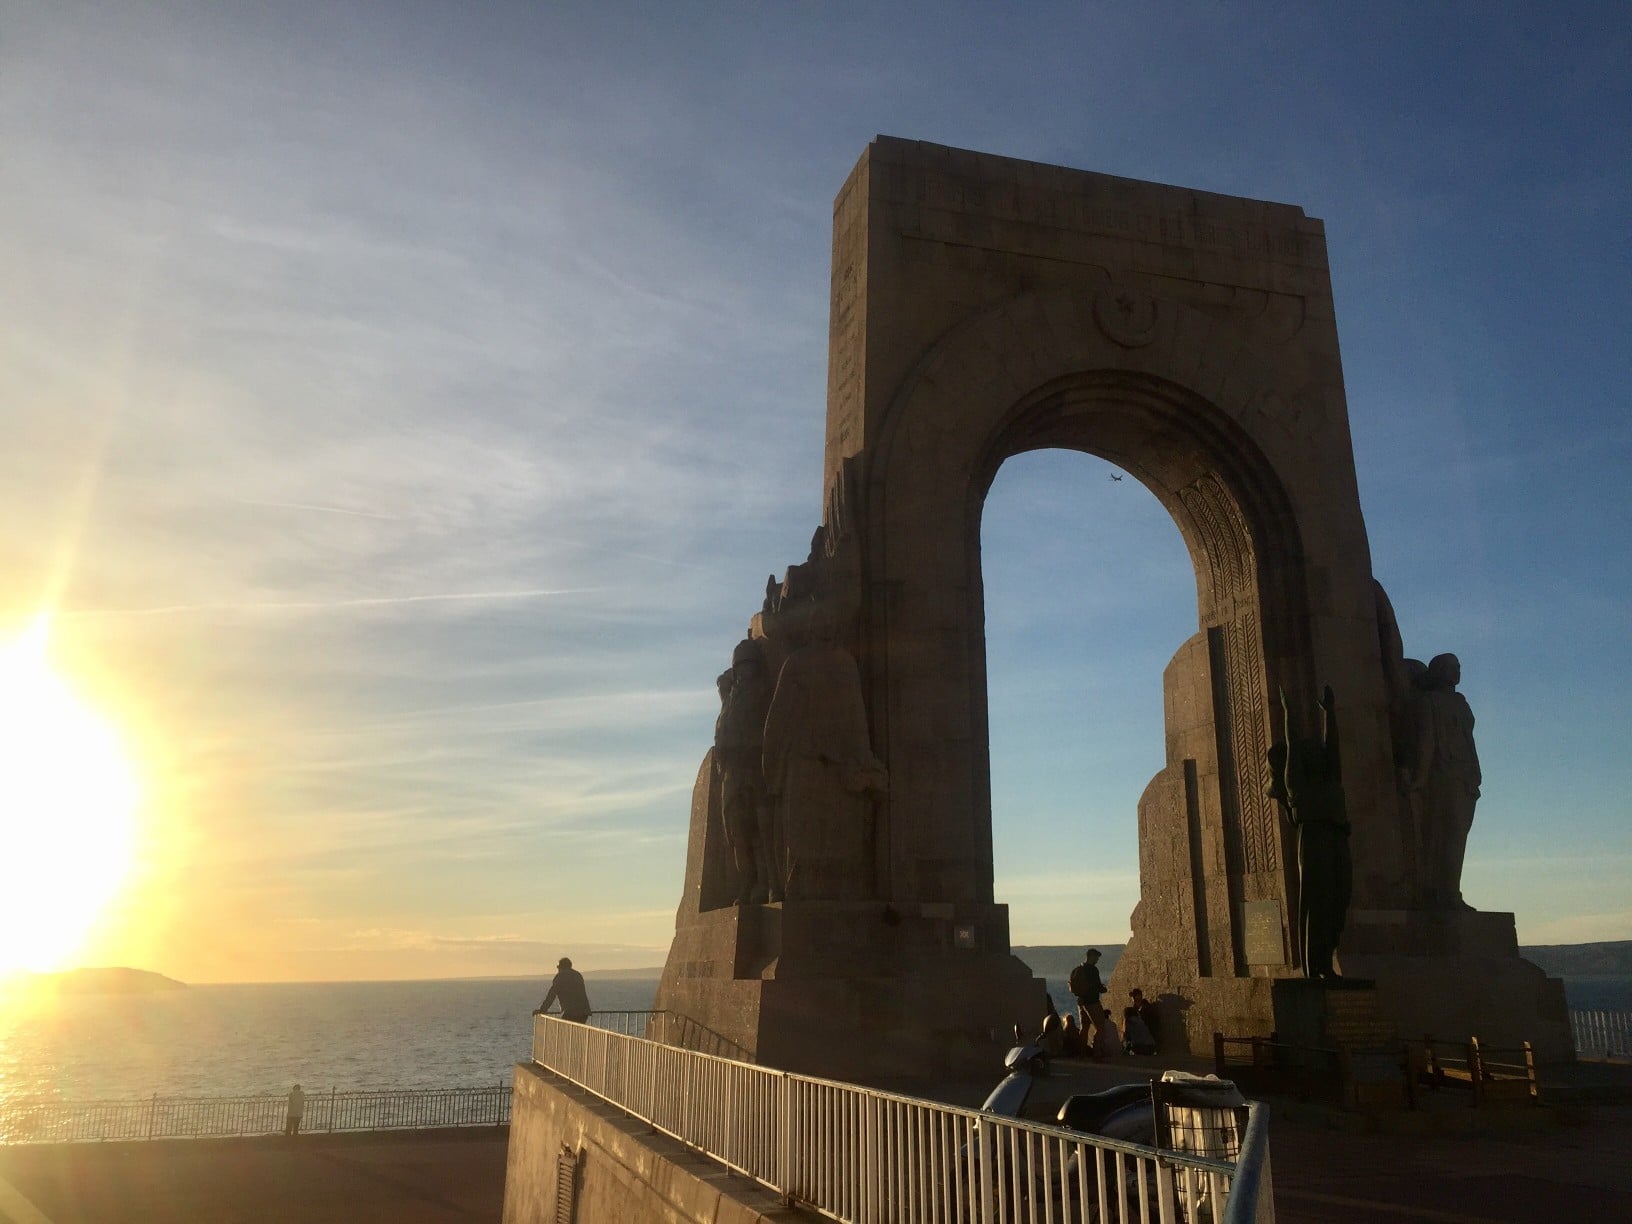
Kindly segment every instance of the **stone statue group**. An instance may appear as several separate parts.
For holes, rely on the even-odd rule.
[[[874,804],[887,787],[886,768],[872,751],[858,665],[847,643],[853,632],[859,582],[851,539],[844,529],[848,481],[841,480],[825,525],[815,532],[807,562],[790,567],[783,583],[769,582],[765,604],[750,634],[734,649],[731,668],[717,679],[721,708],[716,724],[713,764],[720,815],[737,885],[735,903],[747,904],[809,898],[852,900],[874,895]]]
[[[1473,737],[1474,717],[1466,698],[1457,691],[1462,671],[1456,654],[1435,655],[1428,664],[1405,656],[1393,610],[1381,586],[1376,584],[1377,616],[1389,701],[1389,715],[1407,860],[1415,865],[1412,900],[1417,908],[1436,910],[1467,910],[1460,888],[1466,846],[1483,778]]]
[[[737,904],[782,901],[788,896],[844,899],[871,895],[872,801],[887,783],[884,768],[871,751],[858,670],[852,654],[832,641],[814,637],[790,651],[772,686],[762,641],[750,638],[738,644],[730,669],[718,679],[722,708],[716,723],[715,760],[724,830],[738,882]]]
[[[711,806],[729,856],[730,887],[717,895],[714,905],[778,902],[788,899],[856,900],[874,895],[874,804],[889,785],[886,770],[871,748],[859,670],[852,648],[860,576],[847,522],[847,480],[841,480],[806,562],[790,567],[782,584],[770,580],[763,609],[717,682],[721,704],[712,756]],[[1466,910],[1460,890],[1463,859],[1481,782],[1470,707],[1457,689],[1461,676],[1456,655],[1440,654],[1427,664],[1405,658],[1391,604],[1379,584],[1375,595],[1405,861],[1410,865],[1406,903],[1417,910]],[[1281,693],[1280,738],[1268,751],[1268,790],[1295,832],[1298,869],[1297,939],[1304,973],[1311,978],[1337,977],[1334,959],[1352,892],[1350,826],[1343,786],[1336,699],[1329,685],[1320,698],[1320,737],[1294,735],[1297,718]]]
[[[1443,912],[1469,909],[1459,891],[1465,851],[1482,780],[1473,734],[1474,718],[1466,698],[1457,691],[1462,669],[1455,654],[1440,654],[1426,664],[1404,656],[1394,612],[1381,586],[1376,584],[1377,614],[1388,699],[1397,796],[1410,873],[1410,901],[1415,908]],[[1319,739],[1296,736],[1285,692],[1281,694],[1281,738],[1268,750],[1268,791],[1295,830],[1298,870],[1297,939],[1305,977],[1325,979],[1337,977],[1334,961],[1352,890],[1349,822],[1343,788],[1336,699],[1329,685],[1321,697],[1322,729]]]

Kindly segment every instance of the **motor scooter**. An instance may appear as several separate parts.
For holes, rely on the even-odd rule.
[[[1108,1140],[1084,1177],[1075,1151],[1044,1172],[1023,1150],[1001,1178],[1003,1195],[1016,1208],[1026,1201],[1047,1197],[1061,1219],[1118,1222],[1170,1219],[1181,1224],[1197,1224],[1214,1219],[1213,1195],[1206,1179],[1156,1177],[1152,1149],[1187,1152],[1192,1155],[1233,1158],[1239,1147],[1246,1100],[1231,1081],[1166,1070],[1155,1086],[1145,1081],[1117,1085],[1099,1092],[1071,1095],[1051,1119],[1057,1126]],[[1033,1043],[1011,1047],[1004,1059],[1008,1073],[988,1095],[981,1111],[1001,1117],[1020,1118],[1037,1080],[1049,1075],[1049,1054]],[[1159,1185],[1166,1185],[1169,1201],[1166,1214],[1159,1210]],[[979,1133],[965,1155],[966,1161],[979,1158]],[[1156,1108],[1159,1094],[1165,1108]],[[1166,1124],[1159,1134],[1159,1116]]]

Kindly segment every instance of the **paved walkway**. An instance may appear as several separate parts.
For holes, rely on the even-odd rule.
[[[0,1220],[15,1224],[297,1224],[496,1224],[501,1217],[507,1129],[474,1128],[454,1131],[378,1132],[341,1136],[0,1147]],[[1570,1110],[1574,1125],[1535,1125],[1538,1114],[1479,1120],[1486,1133],[1444,1129],[1354,1134],[1315,1117],[1279,1118],[1270,1125],[1272,1170],[1279,1224],[1509,1224],[1538,1221],[1632,1220],[1632,1105],[1599,1105]]]
[[[1278,1224],[1316,1224],[1337,1220],[1357,1224],[1409,1224],[1413,1221],[1476,1224],[1632,1220],[1632,1108],[1599,1106],[1586,1112],[1583,1125],[1507,1135],[1421,1134],[1348,1134],[1301,1125],[1281,1124],[1271,1126],[1272,1169]]]
[[[501,1216],[508,1127],[429,1131],[392,1131],[337,1135],[0,1147],[0,1220],[16,1224],[381,1224],[497,1224]]]

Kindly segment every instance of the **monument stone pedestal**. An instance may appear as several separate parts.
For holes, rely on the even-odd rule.
[[[1563,983],[1519,956],[1512,913],[1461,911],[1351,910],[1337,957],[1343,973],[1375,980],[1381,1005],[1407,1040],[1429,1035],[1444,1040],[1464,1040],[1473,1035],[1488,1045],[1513,1048],[1528,1040],[1540,1062],[1572,1060],[1574,1050]]]
[[[997,1073],[1015,1022],[1035,1030],[1044,1009],[1044,987],[1007,948],[1007,914],[1004,906],[903,905],[877,901],[795,901],[723,907],[686,916],[678,925],[654,1007],[671,1015],[664,1034],[675,1044],[793,1071],[876,1084],[967,1073]]]
[[[1274,982],[1272,992],[1275,1032],[1279,1040],[1295,1046],[1334,1050],[1372,1050],[1395,1048],[1399,1042],[1395,1024],[1384,1014],[1375,982],[1357,978],[1322,980],[1290,978]]]
[[[1274,1052],[1279,1063],[1330,1081],[1340,1089],[1344,1102],[1353,1106],[1405,1107],[1409,1099],[1402,1050],[1396,1025],[1385,1009],[1375,982],[1359,978],[1315,980],[1286,978],[1273,983],[1274,1033],[1281,1044]]]

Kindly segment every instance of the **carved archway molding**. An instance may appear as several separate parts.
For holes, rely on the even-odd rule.
[[[985,495],[1003,460],[1026,451],[1054,447],[1091,452],[1121,465],[1153,492],[1173,517],[1189,549],[1197,580],[1199,629],[1215,633],[1227,725],[1219,750],[1227,855],[1234,869],[1281,882],[1270,895],[1286,898],[1281,832],[1257,776],[1269,736],[1267,696],[1278,685],[1303,692],[1310,683],[1306,586],[1296,516],[1275,466],[1252,435],[1267,426],[1260,405],[1281,405],[1308,391],[1287,383],[1287,365],[1252,327],[1165,299],[1111,286],[1018,296],[986,311],[941,338],[892,403],[868,468],[868,527],[863,565],[871,587],[862,653],[871,688],[875,743],[886,759],[937,777],[935,854],[925,872],[920,791],[909,782],[902,800],[920,811],[892,809],[879,840],[883,894],[939,900],[942,893],[993,900],[983,598],[978,526]],[[1137,333],[1103,325],[1112,294],[1130,303]],[[942,711],[941,751],[922,742],[922,710]],[[933,542],[924,539],[925,522],[958,525]]]

